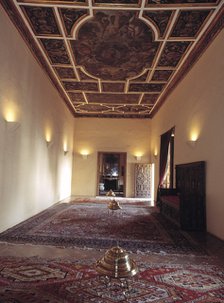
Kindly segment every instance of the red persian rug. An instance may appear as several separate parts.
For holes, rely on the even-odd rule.
[[[224,273],[222,269],[216,266],[206,265],[155,264],[148,264],[137,262],[139,273],[132,279],[128,280],[129,286],[129,290],[126,297],[124,297],[121,287],[115,282],[110,285],[106,285],[95,270],[95,260],[67,261],[69,260],[47,260],[36,258],[15,258],[0,257],[0,303],[7,303],[100,303],[116,303],[120,302],[137,303],[219,303],[224,302]]]
[[[112,211],[108,209],[107,204],[87,203],[63,203],[52,207],[16,226],[0,234],[0,241],[19,243],[31,243],[36,244],[59,245],[65,247],[109,248],[118,244],[129,251],[137,252],[138,250],[144,252],[148,251],[160,253],[192,253],[197,254],[206,253],[187,234],[181,231],[174,225],[165,220],[156,212],[154,208],[146,207],[138,207],[127,205],[122,205],[122,210]]]

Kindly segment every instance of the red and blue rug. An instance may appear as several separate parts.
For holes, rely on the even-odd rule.
[[[48,209],[16,226],[0,234],[0,241],[4,241],[14,243],[26,243],[52,245],[67,247],[83,247],[99,249],[106,249],[118,244],[128,251],[137,252],[137,251],[146,252],[185,254],[184,253],[202,254],[206,253],[190,236],[179,229],[171,223],[166,221],[154,208],[123,204],[121,210],[113,211],[109,210],[106,203],[79,203],[66,203],[58,204]]]
[[[221,268],[213,265],[207,265],[159,264],[154,264],[137,261],[139,272],[134,278],[129,280],[129,287],[128,298],[125,298],[120,287],[116,287],[114,283],[110,286],[104,284],[95,270],[95,260],[51,260],[36,258],[24,258],[0,257],[0,302],[3,303],[114,303],[124,302],[133,303],[219,303],[224,302],[224,273]]]

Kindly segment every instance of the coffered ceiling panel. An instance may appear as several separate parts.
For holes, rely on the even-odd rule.
[[[149,118],[153,117],[165,101],[167,97],[186,74],[209,44],[223,27],[224,23],[224,0],[96,0],[20,0],[0,0],[0,2],[28,44],[35,57],[39,61],[74,116],[80,117]]]

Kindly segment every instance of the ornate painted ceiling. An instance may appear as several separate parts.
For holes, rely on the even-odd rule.
[[[163,104],[169,94],[189,70],[224,25],[224,1],[216,0],[101,0],[0,0],[1,3],[56,87],[74,116],[82,117],[151,118]]]

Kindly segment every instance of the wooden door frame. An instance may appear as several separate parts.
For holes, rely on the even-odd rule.
[[[126,191],[127,185],[126,187],[127,177],[127,152],[105,151],[98,151],[97,154],[97,178],[96,191],[96,195],[99,196],[99,190],[100,172],[100,155],[103,154],[116,154],[123,155],[124,157],[124,179],[123,192],[123,196],[126,197]]]

